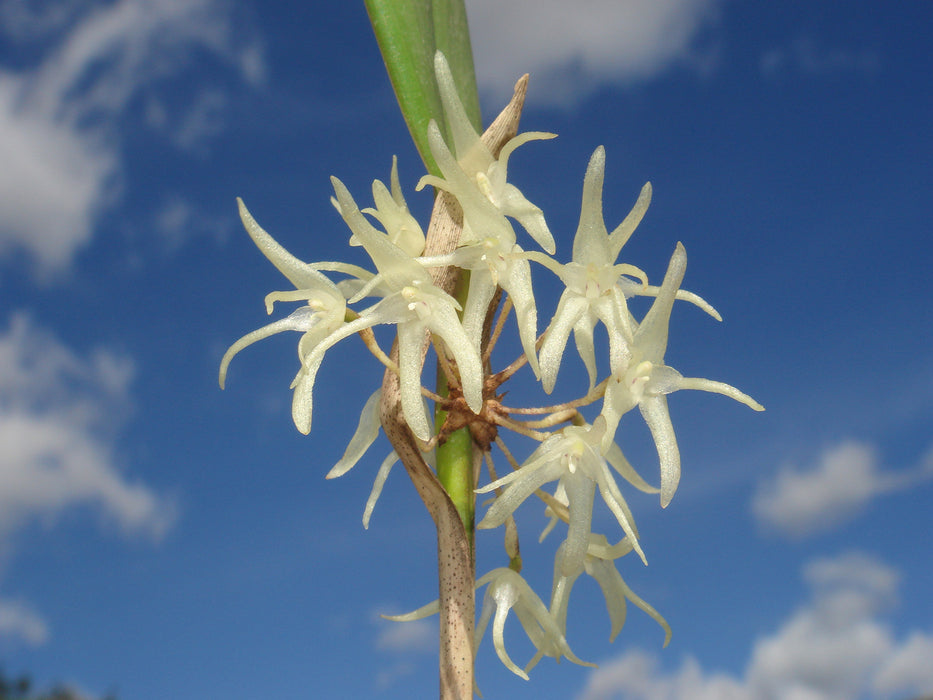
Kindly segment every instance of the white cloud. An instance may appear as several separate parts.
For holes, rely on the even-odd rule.
[[[414,652],[423,653],[431,653],[436,650],[438,635],[437,621],[418,620],[409,622],[388,622],[384,624],[376,641],[377,649],[405,654]]]
[[[933,648],[933,635],[916,630],[904,641],[897,641],[882,615],[893,605],[898,574],[884,563],[862,554],[852,553],[816,561],[805,567],[804,577],[812,587],[810,601],[795,612],[774,632],[757,640],[741,677],[704,670],[696,659],[688,656],[674,672],[661,670],[657,657],[634,649],[592,672],[578,700],[743,700],[849,700],[862,697],[886,698],[905,693],[919,694],[933,692],[933,676],[929,669],[929,650]]]
[[[781,468],[773,478],[761,482],[752,503],[752,510],[760,524],[786,536],[800,538],[836,528],[856,517],[875,498],[885,493],[906,489],[933,477],[933,460],[928,456],[918,468],[895,473],[882,471],[876,450],[869,445],[853,442],[844,442],[824,452],[814,466],[802,469],[787,465]]]
[[[138,481],[130,481],[118,468],[112,453],[112,437],[128,405],[128,388],[133,372],[129,359],[102,349],[82,358],[23,314],[15,314],[0,338],[0,555],[9,553],[14,532],[34,520],[49,526],[65,511],[81,506],[98,512],[128,535],[162,536],[175,519],[175,505]],[[43,643],[49,635],[45,621],[27,603],[0,598],[0,637],[16,638],[34,646]]]
[[[22,249],[35,261],[38,271],[46,276],[66,268],[75,254],[91,238],[96,217],[118,195],[120,171],[120,123],[133,99],[149,86],[178,71],[189,61],[193,47],[202,47],[236,67],[248,81],[262,79],[262,59],[255,43],[234,41],[226,5],[220,0],[120,0],[110,3],[51,3],[44,13],[12,9],[23,4],[17,0],[0,0],[0,35],[11,41],[29,41],[30,54],[38,52],[42,59],[26,68],[0,69],[0,160],[5,164],[0,174],[0,255]],[[207,101],[195,104],[183,122],[179,137],[183,143],[217,130],[217,99],[215,94]]]
[[[577,700],[615,700],[621,697],[630,700],[749,700],[750,696],[740,682],[725,675],[705,673],[694,658],[687,657],[677,672],[665,675],[660,671],[657,657],[639,650],[633,650],[591,672],[585,689]]]
[[[746,677],[754,697],[807,697],[844,700],[857,697],[880,662],[892,653],[894,646],[890,630],[877,617],[892,601],[896,586],[896,575],[889,567],[865,556],[851,554],[831,560],[819,560],[806,567],[804,577],[812,587],[812,598],[808,605],[794,613],[776,633],[756,642]]]
[[[0,548],[21,525],[36,519],[51,524],[63,510],[80,505],[90,505],[117,523],[124,532],[160,537],[173,522],[174,507],[143,484],[126,479],[115,463],[110,442],[118,417],[127,404],[127,391],[133,368],[127,359],[102,350],[84,359],[38,328],[27,316],[21,314],[13,316],[8,331],[0,336],[0,528]]]
[[[704,69],[710,58],[698,44],[701,32],[715,22],[722,0],[588,0],[570,3],[565,0],[466,0],[478,78],[481,88],[492,93],[499,99],[510,94],[516,79],[526,72],[531,74],[530,101],[556,104],[572,103],[604,84],[626,85],[650,79],[677,63]]]
[[[181,120],[173,139],[180,147],[191,150],[197,149],[209,139],[223,130],[223,115],[227,105],[227,98],[223,91],[215,89],[202,92]]]
[[[20,601],[0,600],[0,638],[18,638],[32,646],[39,646],[47,640],[49,635],[47,624],[29,605]]]
[[[911,692],[915,693],[933,690],[933,636],[915,632],[884,661],[873,680],[873,688],[876,694],[882,697],[889,697],[898,693]]]
[[[819,76],[825,76],[843,73],[852,73],[873,74],[879,70],[881,63],[879,55],[867,49],[853,50],[824,47],[809,37],[797,37],[785,47],[771,48],[762,55],[760,63],[762,72],[766,75],[773,76],[789,71]]]
[[[218,240],[224,240],[231,230],[227,218],[209,216],[187,199],[176,194],[168,197],[154,217],[153,228],[159,233],[166,250],[171,251],[176,249],[192,235],[202,235]]]
[[[374,684],[377,691],[382,692],[401,683],[403,679],[420,671],[423,659],[417,658],[423,655],[436,655],[438,640],[438,622],[436,617],[408,622],[397,622],[385,620],[378,614],[374,613],[373,620],[378,629],[375,645],[378,650],[390,655],[388,664],[383,666],[375,673]]]

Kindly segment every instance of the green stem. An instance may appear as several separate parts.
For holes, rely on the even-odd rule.
[[[461,428],[451,434],[445,442],[437,448],[437,477],[453,502],[463,524],[472,550],[474,546],[475,499],[473,477],[473,449],[472,438],[468,428]],[[439,412],[438,417],[441,421],[443,412]]]
[[[475,556],[474,532],[475,528],[475,505],[474,452],[475,448],[469,429],[465,427],[452,432],[437,449],[437,473],[438,479],[450,497],[459,515],[469,542],[471,553]],[[454,294],[461,306],[465,304],[469,288],[469,271],[461,271]],[[444,396],[448,396],[448,387],[444,372],[437,370],[437,394]],[[439,431],[447,414],[442,410],[436,410],[436,426]]]
[[[429,172],[435,175],[441,175],[428,146],[427,127],[430,120],[434,119],[449,143],[449,136],[434,72],[434,53],[439,50],[444,53],[458,87],[459,96],[475,128],[481,131],[481,118],[464,0],[365,0],[367,11],[401,110],[415,144]]]

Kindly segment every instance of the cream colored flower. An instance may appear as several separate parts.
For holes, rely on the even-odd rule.
[[[588,372],[591,391],[596,381],[596,358],[593,339],[594,326],[600,321],[606,327],[609,343],[609,362],[611,373],[620,372],[628,364],[635,323],[627,309],[626,298],[635,295],[657,296],[660,288],[649,285],[645,273],[633,265],[615,263],[622,248],[641,221],[650,203],[652,191],[650,183],[645,185],[630,213],[611,233],[606,229],[602,209],[602,196],[605,166],[605,152],[601,145],[593,152],[585,175],[580,218],[572,249],[572,262],[562,265],[548,256],[535,252],[526,253],[526,257],[545,266],[557,275],[566,286],[552,320],[544,336],[539,355],[542,385],[547,394],[553,389],[566,345],[572,330],[578,352]],[[719,313],[697,295],[677,289],[676,298],[692,302],[720,320]]]
[[[492,154],[470,122],[459,98],[454,80],[445,58],[441,52],[437,52],[435,58],[435,72],[453,147],[449,149],[435,121],[428,126],[429,146],[444,178],[425,175],[418,184],[418,190],[427,184],[449,191],[458,199],[464,214],[464,226],[461,244],[482,240],[491,235],[499,236],[504,230],[515,234],[505,216],[516,219],[540,246],[550,253],[555,251],[554,240],[547,226],[541,209],[532,203],[513,185],[507,181],[508,158],[517,147],[529,141],[554,138],[556,134],[541,132],[527,132],[514,137],[503,146],[496,159]]]
[[[380,324],[395,324],[398,331],[398,359],[401,405],[406,421],[417,438],[427,441],[431,436],[431,427],[421,399],[422,348],[425,331],[430,331],[441,339],[457,363],[464,397],[472,411],[479,413],[482,403],[482,368],[478,353],[463,328],[457,314],[460,308],[455,299],[434,285],[428,272],[416,260],[370,224],[358,208],[349,192],[339,179],[331,178],[342,216],[373,261],[378,272],[356,296],[376,292],[384,297],[378,302],[360,313],[358,318],[346,324],[321,342],[307,357],[306,365],[316,372],[325,351],[341,339],[359,331]]]
[[[567,567],[567,560],[569,548],[567,541],[559,547],[555,558],[554,577],[550,610],[561,631],[566,635],[566,622],[570,592],[579,575],[585,572],[597,581],[603,593],[611,623],[610,642],[614,640],[624,625],[626,618],[626,600],[630,601],[657,622],[665,632],[664,647],[669,643],[672,632],[668,623],[655,609],[636,594],[624,581],[613,562],[633,550],[633,543],[628,537],[611,547],[605,536],[600,534],[590,534],[585,557],[580,566]]]
[[[452,264],[471,271],[469,292],[463,315],[463,325],[478,350],[487,309],[498,284],[509,294],[516,312],[523,349],[533,371],[539,373],[535,345],[537,333],[537,311],[531,285],[530,269],[508,217],[515,218],[541,247],[552,254],[556,248],[540,208],[533,204],[513,185],[507,182],[508,158],[517,147],[531,140],[554,138],[554,134],[530,132],[519,135],[507,142],[495,159],[470,123],[457,94],[452,75],[442,53],[438,52],[435,59],[435,71],[453,144],[453,151],[447,146],[437,124],[432,119],[428,128],[429,147],[444,177],[426,175],[418,182],[417,190],[429,184],[455,196],[463,212],[463,229],[458,250],[443,260],[435,260],[430,264]]]
[[[266,297],[267,313],[272,313],[274,301],[306,301],[307,305],[300,308],[287,317],[249,333],[238,340],[227,350],[221,362],[219,374],[220,387],[224,387],[229,364],[235,355],[248,346],[262,339],[283,331],[298,331],[303,333],[298,345],[302,366],[292,383],[294,391],[293,418],[298,430],[306,434],[310,431],[310,410],[306,414],[303,408],[309,401],[314,378],[309,376],[303,360],[310,350],[343,326],[346,309],[346,300],[336,285],[320,272],[294,257],[271,237],[253,218],[242,201],[238,198],[239,212],[246,231],[260,250],[296,287],[294,291],[274,292]]]
[[[567,657],[571,662],[584,666],[595,667],[595,664],[582,661],[573,654],[562,631],[546,606],[520,575],[510,568],[498,568],[486,574],[477,581],[477,589],[488,583],[475,633],[474,656],[490,619],[493,615],[493,644],[500,659],[507,668],[525,680],[529,680],[528,673],[544,655],[557,659]],[[515,614],[532,643],[538,649],[536,654],[523,670],[514,663],[506,651],[504,639],[505,621],[510,610],[514,610]]]
[[[550,481],[558,481],[568,501],[569,514],[568,535],[569,560],[582,561],[588,542],[594,497],[597,489],[642,559],[646,559],[637,541],[637,533],[632,515],[608,467],[606,452],[615,470],[636,487],[650,492],[654,490],[637,475],[628,463],[617,459],[622,454],[604,449],[602,445],[606,430],[606,420],[599,416],[593,425],[567,427],[545,440],[519,469],[477,490],[476,493],[486,493],[501,487],[507,487],[495,500],[477,527],[481,529],[499,527],[526,498]]]
[[[661,505],[666,508],[676,490],[680,476],[680,454],[668,409],[666,395],[680,389],[692,389],[723,394],[758,411],[765,410],[760,404],[731,385],[702,378],[686,378],[663,362],[667,346],[670,315],[676,295],[685,273],[687,259],[683,245],[678,243],[655,301],[633,334],[630,359],[624,371],[613,376],[607,386],[601,416],[605,417],[607,425],[606,440],[611,440],[622,416],[637,405],[649,428],[659,455],[661,479]]]
[[[375,208],[365,208],[360,211],[372,216],[381,224],[391,242],[413,257],[421,255],[425,246],[425,236],[420,226],[409,210],[402,191],[398,175],[397,158],[393,156],[390,178],[391,191],[379,180],[373,181],[372,190]],[[360,242],[354,234],[350,239],[350,246],[360,246]],[[331,202],[340,213],[340,205],[337,199],[332,197]]]

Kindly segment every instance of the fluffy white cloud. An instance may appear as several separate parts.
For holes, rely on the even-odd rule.
[[[20,0],[0,0],[0,37],[29,49],[27,55],[39,54],[42,58],[26,67],[0,68],[0,179],[0,255],[17,250],[26,251],[44,276],[63,269],[92,235],[96,215],[118,195],[120,170],[119,124],[132,101],[144,88],[184,67],[196,46],[234,65],[248,81],[262,77],[262,60],[255,44],[234,42],[228,9],[221,0],[119,0],[109,3],[76,3],[65,0],[45,4],[44,11],[24,9]],[[206,92],[181,120],[176,141],[183,145],[217,129],[217,110],[223,105],[218,92]]]
[[[905,690],[916,692],[933,689],[933,636],[914,631],[907,641],[894,650],[883,663],[873,678],[873,688],[875,693],[881,697],[889,697]]]
[[[559,104],[570,104],[603,84],[628,84],[649,79],[678,63],[704,68],[710,58],[698,45],[699,34],[716,20],[721,0],[587,0],[580,2],[561,0],[466,0],[478,78],[481,88],[501,97],[510,94],[516,78],[528,72],[533,78],[528,98],[532,101]]]
[[[133,372],[131,361],[103,349],[83,358],[34,324],[25,314],[14,314],[7,329],[0,333],[0,554],[8,554],[12,535],[22,526],[35,520],[52,525],[64,510],[82,506],[94,509],[116,524],[124,533],[160,537],[171,525],[176,513],[173,504],[141,483],[128,480],[118,468],[112,455],[112,436],[128,403],[127,391]],[[17,638],[33,646],[44,642],[50,633],[42,617],[23,601],[0,598],[0,637]]]
[[[892,696],[933,692],[933,679],[929,662],[933,636],[916,630],[904,641],[897,641],[883,615],[894,603],[898,574],[882,562],[862,554],[852,553],[812,562],[805,568],[804,577],[811,586],[811,599],[774,632],[756,641],[742,678],[704,670],[697,660],[688,656],[674,672],[661,671],[657,657],[634,649],[592,672],[578,700],[771,700],[850,700],[854,698],[888,698]]]
[[[894,644],[890,630],[876,617],[893,603],[897,580],[895,572],[879,562],[856,553],[831,560],[818,560],[805,568],[804,577],[812,587],[812,598],[809,604],[792,615],[776,633],[756,642],[747,674],[747,682],[755,697],[809,697],[830,700],[844,700],[857,697],[880,662],[892,653]]]
[[[26,315],[14,315],[8,331],[0,336],[0,539],[35,517],[51,522],[62,510],[80,504],[91,504],[106,513],[127,533],[145,533],[158,538],[169,527],[175,514],[172,505],[141,484],[128,481],[114,462],[110,441],[117,419],[127,402],[127,388],[133,372],[129,360],[103,350],[83,359],[33,323]]]
[[[133,365],[125,358],[103,350],[81,358],[51,335],[38,328],[26,315],[14,315],[8,328],[0,334],[0,554],[9,550],[11,537],[21,526],[36,520],[52,525],[64,510],[83,506],[97,511],[116,524],[124,533],[160,537],[175,519],[174,505],[138,481],[131,481],[119,470],[112,453],[112,436],[127,405],[127,392]],[[31,644],[41,644],[49,633],[41,617],[23,602],[0,599],[0,637],[17,637]]]
[[[918,468],[897,473],[886,472],[881,469],[876,450],[862,443],[845,442],[824,452],[816,464],[808,468],[800,469],[790,466],[783,466],[774,477],[761,483],[753,500],[752,510],[759,522],[766,527],[787,536],[799,538],[835,528],[857,516],[871,500],[882,494],[908,488],[933,476],[933,450]]]
[[[657,656],[638,650],[633,650],[608,663],[601,664],[599,668],[591,673],[585,689],[577,700],[615,700],[622,698],[633,700],[750,700],[750,696],[740,682],[723,674],[710,674],[703,671],[696,659],[689,657],[685,659],[680,669],[670,674],[661,673]]]

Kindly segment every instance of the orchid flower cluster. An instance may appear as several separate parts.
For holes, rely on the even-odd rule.
[[[219,367],[222,388],[231,359],[250,344],[281,331],[298,331],[299,369],[293,383],[293,419],[300,433],[311,431],[313,383],[328,350],[340,341],[358,334],[377,358],[398,377],[401,408],[406,424],[430,463],[433,450],[457,427],[468,426],[475,446],[485,456],[491,480],[474,492],[496,495],[477,528],[505,528],[509,565],[489,571],[475,582],[486,590],[474,641],[474,653],[491,617],[495,650],[504,664],[522,678],[544,655],[588,665],[572,653],[566,638],[568,603],[574,583],[584,573],[595,579],[605,596],[613,640],[624,624],[627,600],[656,620],[670,640],[671,629],[657,611],[628,588],[614,562],[633,551],[646,563],[634,519],[617,480],[645,493],[659,493],[662,508],[672,500],[680,477],[680,457],[666,396],[683,388],[723,394],[758,411],[763,407],[733,386],[706,379],[685,377],[665,363],[669,321],[675,300],[690,302],[719,321],[719,314],[702,298],[681,288],[687,261],[683,244],[677,243],[661,285],[651,285],[642,269],[618,261],[622,248],[640,223],[651,201],[651,185],[646,183],[629,215],[610,232],[601,213],[606,153],[601,146],[591,156],[584,179],[581,212],[569,263],[554,259],[556,245],[542,211],[507,180],[508,160],[518,147],[530,141],[554,138],[554,134],[533,132],[516,135],[494,156],[468,121],[445,59],[438,53],[434,68],[451,137],[446,142],[436,122],[429,125],[429,145],[442,176],[424,175],[415,189],[430,185],[453,196],[462,211],[462,232],[455,250],[444,255],[424,256],[425,233],[406,205],[394,159],[388,188],[377,179],[372,188],[374,207],[361,209],[342,182],[333,177],[334,205],[352,233],[348,243],[364,248],[376,271],[341,262],[304,263],[275,242],[238,199],[240,217],[253,242],[295,288],[266,296],[267,312],[278,302],[304,302],[296,311],[239,339],[226,352]],[[550,519],[540,539],[560,525],[564,539],[556,551],[552,591],[547,605],[522,577],[514,517],[519,506],[534,494]],[[548,395],[553,391],[571,334],[588,376],[588,389],[577,400],[540,408],[510,408],[502,404],[501,385],[526,364]],[[652,486],[636,472],[614,440],[621,417],[637,407],[651,433],[660,463],[660,487]],[[358,462],[380,432],[380,389],[367,400],[355,435],[328,479],[344,474]],[[565,285],[555,313],[540,336],[531,271],[532,263],[544,267]],[[538,652],[523,669],[506,652],[502,629],[512,609]],[[522,355],[498,373],[491,370],[490,354],[514,309]],[[430,270],[450,267],[469,272],[468,293],[463,304],[434,283]],[[422,386],[427,338],[432,343],[450,391],[443,397]],[[621,529],[622,537],[612,546],[606,534],[593,532],[593,509],[597,491]],[[520,464],[499,434],[502,428],[537,439],[541,444]],[[608,337],[608,376],[599,382],[593,329],[601,322]],[[397,455],[393,452],[382,463],[364,513],[365,527]],[[385,324],[397,326],[397,354],[390,356],[380,348],[372,329]],[[652,305],[639,321],[629,310],[627,300],[636,296],[654,297]],[[513,471],[499,477],[491,460],[493,444],[504,453]],[[541,250],[524,250],[511,222],[517,221]],[[410,620],[438,611],[437,602],[394,620]],[[588,423],[578,409],[601,401],[601,411]],[[445,412],[446,422],[436,429],[426,402]]]

